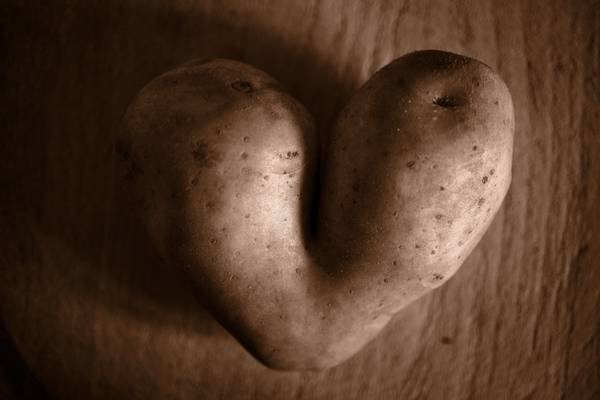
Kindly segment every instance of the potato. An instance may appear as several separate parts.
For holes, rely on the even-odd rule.
[[[319,164],[319,145],[309,113],[266,73],[236,61],[219,59],[190,62],[149,82],[133,102],[124,119],[124,134],[117,145],[123,179],[120,186],[136,200],[133,207],[162,257],[173,269],[186,271],[202,304],[257,358],[271,368],[300,370],[330,368],[351,356],[378,334],[396,312],[447,280],[454,273],[481,238],[501,204],[510,184],[514,121],[511,98],[505,84],[491,69],[474,59],[439,51],[420,51],[401,57],[380,70],[354,95],[340,115]]]

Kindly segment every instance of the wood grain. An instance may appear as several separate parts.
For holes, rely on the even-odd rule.
[[[29,367],[54,398],[179,399],[590,399],[600,398],[600,212],[600,7],[598,0],[566,1],[315,1],[143,1],[68,1],[24,2],[10,0],[0,13],[5,54],[1,119],[4,128],[0,141],[0,311],[7,330]],[[268,370],[253,359],[193,301],[187,282],[159,263],[146,238],[121,209],[113,185],[112,141],[126,106],[141,87],[153,77],[189,59],[206,56],[228,57],[253,64],[278,78],[317,118],[322,137],[347,97],[378,68],[407,51],[432,47],[465,54],[486,61],[504,77],[514,98],[517,126],[512,187],[502,209],[482,242],[452,280],[399,314],[378,338],[348,362],[322,373],[285,373]]]

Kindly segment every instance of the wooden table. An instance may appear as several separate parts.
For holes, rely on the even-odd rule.
[[[130,0],[25,2],[13,0],[3,3],[1,16],[4,38],[2,124],[0,147],[0,310],[5,328],[2,395],[15,397],[25,389],[61,399],[600,399],[600,112],[600,2],[596,0],[566,1],[365,1],[355,0],[307,1]],[[241,60],[262,68],[283,82],[314,114],[324,136],[333,117],[354,90],[382,65],[410,50],[436,48],[466,54],[490,64],[505,78],[514,98],[517,125],[512,189],[487,235],[453,279],[399,314],[378,338],[348,362],[322,373],[275,372],[257,363],[193,300],[187,283],[160,263],[146,237],[120,208],[113,185],[112,141],[126,106],[145,83],[158,74],[194,57],[217,56]],[[28,376],[36,376],[42,384],[34,388]]]

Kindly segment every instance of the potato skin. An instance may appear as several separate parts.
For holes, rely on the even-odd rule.
[[[270,367],[281,369],[324,369],[347,359],[378,334],[395,313],[451,276],[478,242],[500,206],[510,183],[514,121],[510,94],[501,79],[490,68],[472,59],[439,51],[423,51],[401,57],[376,73],[353,97],[341,113],[324,151],[322,170],[318,172],[319,149],[310,114],[268,75],[240,62],[219,59],[195,61],[160,76],[146,86],[131,105],[124,120],[124,134],[117,147],[123,166],[122,188],[134,195],[140,219],[164,261],[190,275],[198,297],[253,355]],[[321,174],[319,191],[314,187],[317,173]]]
[[[512,101],[506,85],[489,67],[473,59],[439,51],[420,51],[399,58],[376,73],[351,99],[339,117],[328,147],[326,171],[322,184],[326,191],[321,199],[320,228],[321,240],[341,245],[335,252],[338,258],[341,253],[358,266],[364,264],[395,264],[410,269],[410,275],[427,286],[436,286],[455,271],[482,236],[500,205],[510,185],[514,122]]]

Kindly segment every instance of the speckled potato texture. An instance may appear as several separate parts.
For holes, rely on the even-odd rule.
[[[420,51],[401,57],[377,72],[350,100],[341,113],[327,143],[319,144],[310,114],[270,76],[241,62],[219,59],[194,61],[158,77],[145,87],[131,105],[124,120],[124,133],[116,146],[122,176],[121,188],[131,196],[131,205],[165,262],[177,273],[183,271],[191,279],[199,300],[253,355],[270,367],[284,369],[321,369],[335,365],[356,353],[385,326],[396,312],[450,278],[479,241],[498,210],[510,184],[514,121],[511,97],[504,83],[490,68],[473,59],[440,51]]]

